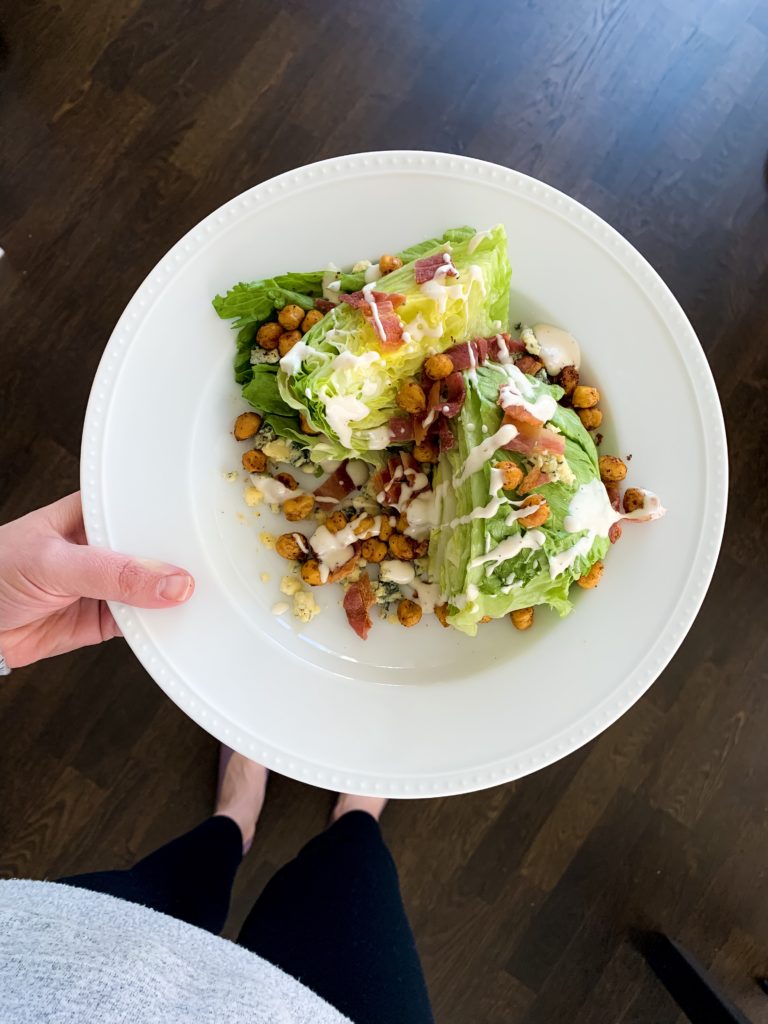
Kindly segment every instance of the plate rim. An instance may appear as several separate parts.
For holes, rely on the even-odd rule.
[[[724,531],[728,496],[727,436],[716,385],[706,355],[686,314],[661,276],[623,235],[587,207],[552,186],[519,171],[477,158],[426,150],[383,150],[332,157],[288,171],[255,185],[225,202],[185,233],[153,267],[128,301],[107,342],[94,378],[84,418],[80,470],[83,513],[88,543],[109,547],[98,468],[103,455],[104,422],[109,409],[110,394],[131,341],[163,289],[188,260],[235,222],[238,216],[269,200],[313,183],[357,172],[424,172],[484,180],[544,206],[603,246],[637,282],[664,322],[674,331],[679,351],[693,355],[685,364],[696,386],[700,414],[706,409],[709,440],[707,467],[713,481],[706,491],[708,509],[691,575],[674,610],[675,626],[656,658],[638,680],[625,682],[561,734],[539,743],[511,762],[505,758],[468,771],[442,772],[413,778],[393,772],[370,777],[352,772],[332,770],[285,752],[265,741],[252,742],[228,717],[210,708],[173,669],[146,632],[133,608],[116,602],[108,603],[132,651],[155,682],[191,719],[216,738],[287,776],[324,788],[397,797],[425,797],[475,791],[523,777],[564,757],[601,733],[629,709],[663,672],[687,635],[704,600],[716,566]]]

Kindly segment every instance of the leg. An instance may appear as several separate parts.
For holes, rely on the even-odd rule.
[[[141,860],[130,869],[89,873],[60,879],[62,883],[105,893],[146,906],[214,933],[220,932],[228,914],[231,888],[242,857],[243,838],[239,827],[231,818],[219,815],[205,821],[190,832],[178,837]]]
[[[427,1024],[433,1020],[419,957],[401,899],[396,868],[373,815],[357,807],[365,806],[366,800],[341,797],[342,812],[328,830],[308,843],[295,859],[275,874],[254,906],[237,941],[300,980],[358,1024]]]
[[[60,879],[63,883],[102,892],[146,906],[215,933],[221,932],[228,913],[231,889],[245,846],[250,846],[263,802],[267,775],[266,768],[223,747],[215,815],[188,833],[175,839],[127,870],[98,872]]]

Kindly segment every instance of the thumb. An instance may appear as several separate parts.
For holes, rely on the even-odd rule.
[[[184,570],[168,563],[134,558],[104,549],[64,542],[46,568],[47,583],[52,588],[67,596],[117,601],[144,608],[160,608],[178,605],[190,597],[194,589],[194,579]]]

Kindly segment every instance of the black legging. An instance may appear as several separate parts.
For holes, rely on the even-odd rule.
[[[275,874],[253,906],[239,934],[238,943],[286,971],[358,1024],[430,1024],[433,1020],[419,957],[402,903],[396,868],[374,818],[361,810],[348,813],[306,845],[294,859]],[[226,816],[215,816],[151,854],[127,870],[97,872],[60,879],[63,883],[113,895],[154,909],[214,933],[220,933],[227,917],[233,880],[242,857],[242,837],[238,825]]]

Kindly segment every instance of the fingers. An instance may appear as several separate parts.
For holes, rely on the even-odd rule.
[[[194,591],[194,580],[186,571],[170,564],[134,558],[103,549],[63,542],[56,544],[47,561],[45,574],[47,587],[59,595],[78,596],[117,601],[144,608],[160,608],[176,606],[186,601]]]
[[[85,543],[85,536],[80,491],[71,494],[51,504],[43,511],[48,513],[49,519],[56,532],[67,539],[77,543]]]

